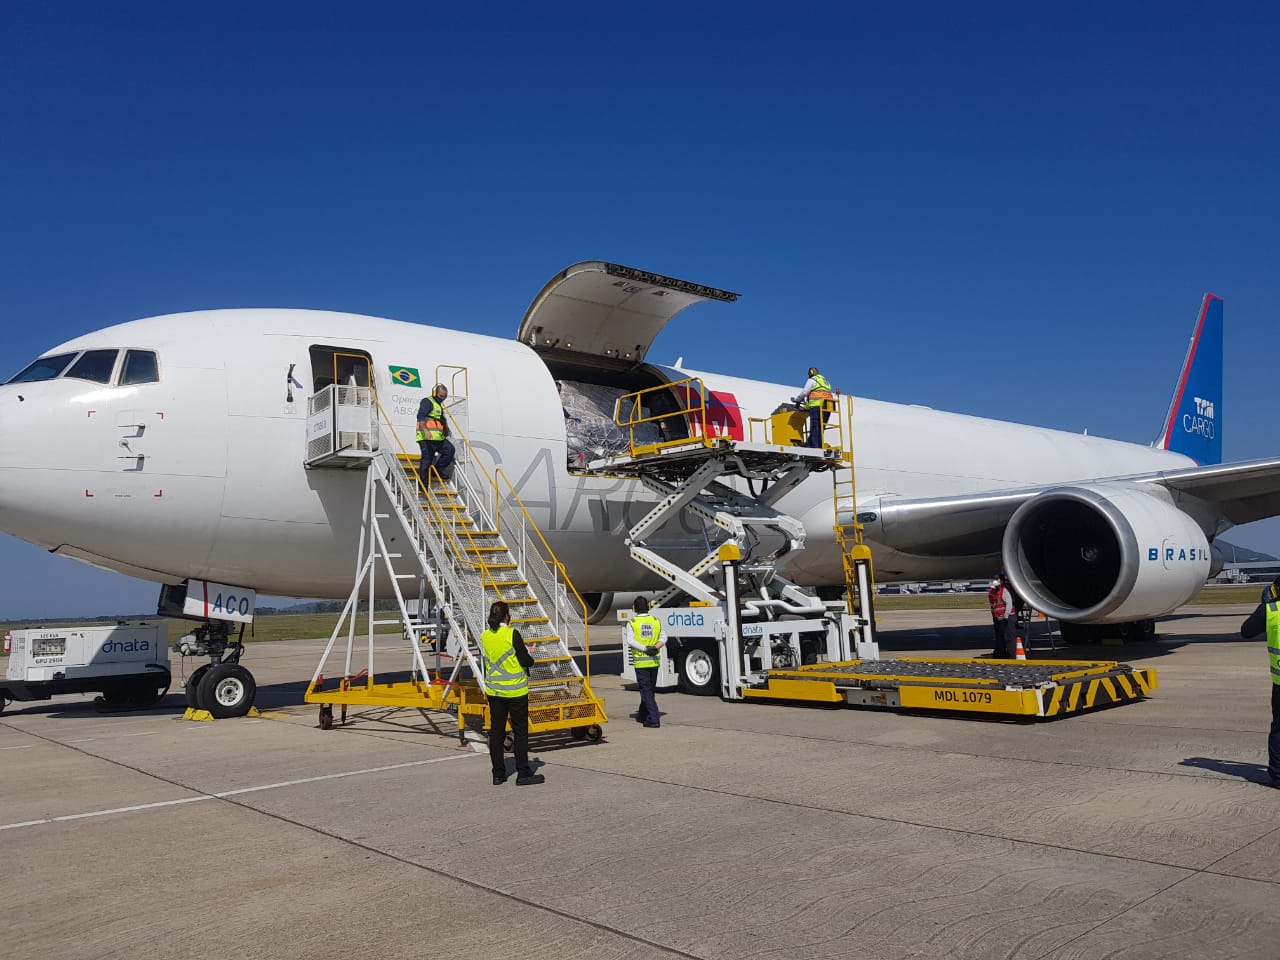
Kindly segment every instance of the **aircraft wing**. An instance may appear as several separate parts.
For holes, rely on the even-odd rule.
[[[1234,526],[1280,514],[1280,457],[1162,472],[1154,475],[1122,478],[1138,482],[1159,483],[1177,494],[1190,495],[1216,506]]]
[[[973,556],[999,553],[1006,525],[1016,510],[1026,501],[1047,490],[1072,484],[1056,484],[936,498],[895,499],[888,495],[861,506],[859,518],[865,525],[868,537],[900,551],[923,556]],[[1193,496],[1235,526],[1280,514],[1280,458],[1267,459],[1089,480],[1081,483],[1159,484],[1170,490],[1176,501]]]

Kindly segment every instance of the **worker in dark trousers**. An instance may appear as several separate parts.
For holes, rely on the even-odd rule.
[[[1264,590],[1260,604],[1241,626],[1241,636],[1246,639],[1253,639],[1265,630],[1271,682],[1271,721],[1268,742],[1268,777],[1264,784],[1280,790],[1280,575]]]
[[[823,429],[834,404],[834,392],[829,382],[820,373],[817,367],[809,367],[808,376],[800,394],[793,399],[796,404],[807,408],[809,412],[809,433],[806,444],[811,448],[821,448],[823,444]]]
[[[503,784],[507,778],[503,743],[508,720],[512,730],[518,785],[534,785],[543,783],[546,777],[533,771],[528,758],[528,726],[529,672],[535,661],[529,653],[519,633],[511,628],[509,607],[505,601],[495,601],[491,606],[488,617],[488,628],[482,633],[481,643],[484,659],[484,676],[488,699],[490,718],[488,741],[494,786]]]
[[[992,580],[988,595],[993,624],[994,645],[992,657],[999,659],[1012,659],[1015,652],[1017,623],[1016,610],[1012,593],[1001,576]]]
[[[448,396],[448,388],[442,384],[437,384],[430,395],[421,401],[417,413],[417,420],[415,438],[420,446],[420,463],[419,472],[424,487],[430,483],[430,472],[433,467],[443,482],[452,479],[452,468],[455,452],[453,445],[447,438],[449,430],[442,403]]]
[[[633,604],[634,615],[627,624],[626,645],[640,690],[641,702],[635,718],[647,728],[659,728],[660,716],[655,697],[655,690],[660,661],[660,651],[666,642],[662,639],[660,621],[650,613],[647,599],[642,596],[636,598]]]

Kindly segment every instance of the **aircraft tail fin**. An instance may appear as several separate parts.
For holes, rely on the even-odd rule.
[[[1201,465],[1220,464],[1222,460],[1223,300],[1212,294],[1205,294],[1162,431],[1154,446],[1188,456]]]

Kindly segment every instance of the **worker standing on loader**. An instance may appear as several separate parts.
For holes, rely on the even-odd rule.
[[[649,604],[645,597],[641,596],[634,599],[633,610],[635,614],[627,624],[626,646],[634,669],[642,700],[635,719],[648,728],[658,728],[660,724],[660,714],[656,705],[655,690],[660,662],[660,649],[666,645],[661,636],[662,629],[660,621],[649,613]]]
[[[794,402],[809,409],[809,432],[807,445],[811,448],[821,448],[823,444],[823,433],[826,422],[834,405],[834,392],[829,382],[820,373],[817,367],[809,367],[808,377],[799,395],[794,398]]]

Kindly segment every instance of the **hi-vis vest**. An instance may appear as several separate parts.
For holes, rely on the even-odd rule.
[[[495,630],[486,628],[481,637],[481,644],[485,658],[485,682],[489,695],[512,698],[528,695],[528,673],[520,665],[514,650],[512,627],[503,624]]]
[[[650,614],[634,616],[629,622],[629,626],[636,641],[647,647],[656,645],[661,637],[661,625],[659,620]],[[656,667],[660,665],[659,657],[628,646],[633,666],[639,668]]]
[[[1268,655],[1272,683],[1280,686],[1280,603],[1274,600],[1269,600],[1266,604],[1266,632]]]
[[[834,399],[834,395],[831,387],[828,381],[820,374],[815,374],[813,378],[815,382],[815,387],[808,393],[807,404],[810,407],[819,407],[825,401],[830,401]]]
[[[989,589],[988,594],[989,601],[993,617],[999,618],[1003,618],[1007,616],[1009,612],[1005,600],[1006,593],[1005,589],[1003,586]]]
[[[429,396],[425,401],[428,405],[427,416],[420,423],[426,429],[419,428],[415,434],[415,441],[429,440],[434,441],[444,440],[444,415],[442,406],[435,396]]]

